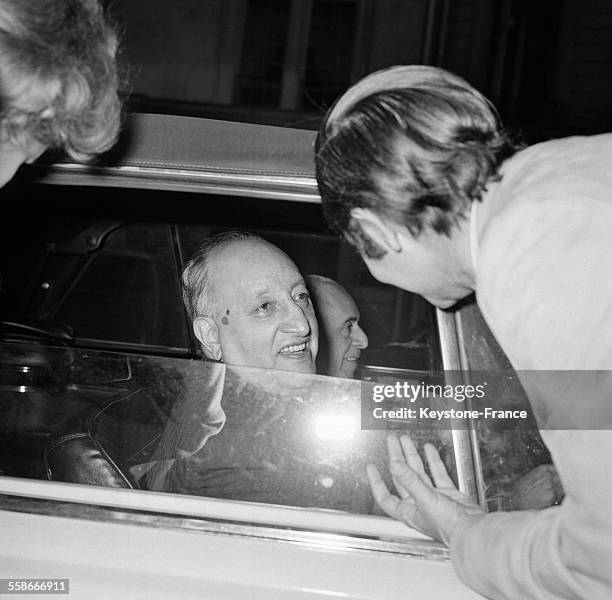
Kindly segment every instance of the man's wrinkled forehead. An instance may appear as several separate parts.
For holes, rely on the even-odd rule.
[[[214,284],[217,291],[217,295],[220,302],[231,300],[240,304],[260,298],[280,287],[289,288],[302,283],[302,277],[292,260],[280,249],[262,240],[247,239],[234,241],[215,251],[211,257],[211,267],[210,279]]]

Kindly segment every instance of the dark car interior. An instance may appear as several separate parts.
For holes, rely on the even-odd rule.
[[[228,196],[217,196],[179,192],[69,186],[25,186],[29,193],[23,198],[23,187],[12,184],[2,191],[3,202],[14,206],[13,216],[0,224],[0,298],[1,342],[23,341],[40,348],[40,352],[24,351],[16,363],[14,356],[4,361],[0,400],[1,472],[6,475],[39,477],[58,470],[58,455],[68,453],[67,446],[92,442],[89,428],[96,414],[118,396],[117,382],[110,386],[91,384],[89,373],[73,378],[70,349],[128,352],[154,356],[199,359],[201,355],[183,307],[180,291],[180,273],[183,265],[205,238],[227,229],[249,229],[285,250],[304,273],[315,273],[335,278],[352,294],[360,310],[362,326],[370,337],[370,346],[362,356],[361,377],[372,381],[379,377],[409,377],[413,373],[431,373],[440,363],[434,309],[416,296],[378,283],[372,278],[356,253],[325,228],[320,204]],[[58,378],[58,390],[68,383],[67,393],[53,395],[53,386],[48,386],[49,373]]]

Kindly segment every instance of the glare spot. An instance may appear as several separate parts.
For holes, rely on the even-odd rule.
[[[337,413],[325,413],[317,416],[314,423],[314,433],[317,438],[324,440],[334,441],[347,440],[353,438],[359,430],[359,419],[352,415]]]
[[[326,488],[330,488],[333,486],[334,482],[333,478],[329,477],[321,477],[319,481],[322,487]]]

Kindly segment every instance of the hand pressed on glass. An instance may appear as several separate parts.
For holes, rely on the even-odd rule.
[[[458,490],[451,479],[435,447],[431,444],[425,444],[424,449],[427,459],[433,483],[426,473],[424,465],[409,435],[402,435],[400,439],[394,435],[389,435],[387,441],[389,460],[389,468],[398,496],[390,493],[377,468],[373,465],[368,465],[367,472],[374,497],[381,509],[388,515],[438,540],[448,544],[452,530],[461,518],[469,515],[484,514],[484,510],[466,495]]]

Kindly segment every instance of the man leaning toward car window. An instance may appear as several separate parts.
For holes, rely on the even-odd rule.
[[[120,103],[117,91],[118,81],[116,61],[117,35],[104,17],[102,8],[97,0],[1,0],[0,8],[0,188],[11,179],[21,164],[34,162],[48,148],[63,148],[74,160],[85,161],[111,147],[117,138],[120,124]]]
[[[319,354],[317,360],[317,373],[338,377],[353,378],[358,365],[358,361],[361,353],[368,345],[368,337],[359,324],[360,314],[355,302],[346,289],[333,279],[319,275],[310,274],[305,277],[314,305],[319,325]]]
[[[491,103],[463,79],[433,66],[397,66],[371,74],[349,89],[329,111],[320,129],[316,146],[316,173],[327,222],[359,250],[370,272],[379,280],[421,295],[444,310],[474,291],[485,320],[521,377],[567,495],[561,505],[539,510],[487,514],[455,488],[432,445],[424,447],[433,485],[409,437],[389,438],[390,467],[397,493],[391,495],[374,467],[367,472],[378,504],[390,515],[450,545],[454,567],[466,583],[489,598],[608,598],[612,596],[612,422],[609,412],[612,329],[612,171],[608,163],[612,152],[612,134],[547,141],[518,151],[501,128]],[[577,373],[601,369],[588,390],[567,394]],[[552,369],[567,372],[564,383],[542,386],[534,375]],[[588,414],[590,432],[581,420],[570,430],[570,420]]]

